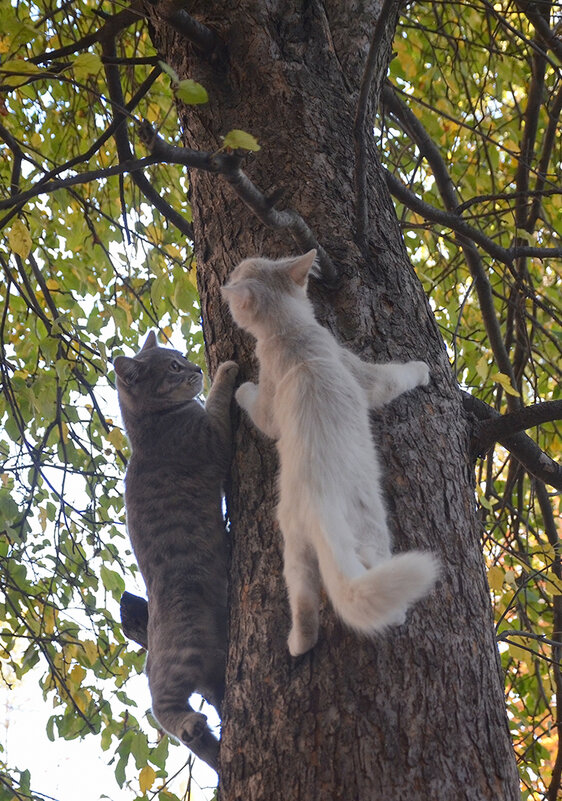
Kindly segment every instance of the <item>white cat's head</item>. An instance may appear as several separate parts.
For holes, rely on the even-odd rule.
[[[227,283],[221,290],[223,296],[228,303],[234,321],[241,327],[253,333],[257,331],[262,323],[277,313],[288,298],[300,299],[307,303],[306,292],[308,277],[317,257],[314,249],[301,256],[276,260],[270,260],[258,257],[244,260],[234,269]]]

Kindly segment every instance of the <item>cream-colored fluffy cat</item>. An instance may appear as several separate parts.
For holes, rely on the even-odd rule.
[[[257,338],[256,352],[260,365],[259,384],[245,383],[236,391],[236,399],[260,430],[277,441],[280,463],[278,519],[284,539],[284,571],[293,621],[287,646],[294,657],[314,647],[318,636],[320,576],[336,611],[349,626],[368,635],[404,621],[407,608],[429,591],[436,579],[439,564],[430,553],[411,551],[393,556],[382,493],[379,465],[370,429],[369,410],[379,408],[402,393],[429,382],[429,368],[424,362],[368,364],[338,344],[333,335],[316,321],[306,293],[307,277],[317,255],[314,249],[301,257],[272,261],[261,258],[248,259],[239,264],[222,290],[236,323]]]

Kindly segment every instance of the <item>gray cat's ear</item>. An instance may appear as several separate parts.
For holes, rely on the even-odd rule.
[[[116,356],[113,362],[115,371],[120,380],[124,383],[128,385],[132,384],[138,377],[140,367],[139,363],[132,358],[124,356]]]
[[[305,287],[309,273],[314,264],[317,253],[316,249],[312,249],[303,255],[291,261],[288,267],[288,272],[291,278],[300,286]]]
[[[155,334],[153,330],[151,330],[148,335],[141,349],[141,352],[149,349],[158,347],[157,339]]]

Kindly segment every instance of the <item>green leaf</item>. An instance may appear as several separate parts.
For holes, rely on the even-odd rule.
[[[80,81],[87,79],[91,75],[95,75],[102,69],[103,65],[101,59],[96,53],[87,52],[79,55],[73,62],[73,69],[75,77]]]
[[[183,102],[190,105],[204,104],[208,102],[208,94],[206,90],[202,85],[191,79],[185,79],[180,81],[175,89],[174,89],[176,97]]]
[[[159,59],[158,63],[163,72],[165,72],[172,80],[173,84],[179,84],[179,77],[176,71],[169,65],[165,62]]]
[[[256,151],[260,150],[260,146],[254,136],[240,129],[233,129],[225,135],[223,142],[223,147],[234,149],[242,149],[250,151]]]

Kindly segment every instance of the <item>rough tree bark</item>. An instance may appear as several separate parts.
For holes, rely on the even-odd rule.
[[[236,448],[228,503],[233,543],[231,586],[230,646],[221,746],[221,798],[226,801],[407,799],[411,801],[510,800],[518,797],[518,779],[507,726],[502,686],[475,508],[468,425],[441,338],[420,285],[409,262],[372,138],[368,144],[369,174],[367,184],[370,223],[365,244],[356,243],[353,124],[361,78],[380,4],[371,0],[267,0],[193,0],[188,12],[219,34],[226,48],[217,58],[195,48],[163,20],[163,3],[149,5],[153,37],[164,58],[180,75],[200,81],[209,91],[210,104],[181,113],[184,145],[213,152],[222,146],[221,136],[236,127],[256,135],[263,148],[243,168],[263,191],[284,190],[278,207],[292,207],[302,215],[337,266],[341,279],[334,289],[315,281],[310,289],[319,319],[353,350],[372,360],[423,358],[432,369],[432,384],[402,397],[375,420],[375,433],[385,466],[388,500],[397,548],[429,547],[442,556],[443,575],[437,591],[410,613],[407,624],[369,642],[345,630],[327,605],[323,608],[320,642],[310,654],[292,661],[286,647],[289,620],[282,571],[279,531],[274,521],[276,460],[274,446],[252,430],[236,410]],[[212,373],[221,360],[233,358],[240,363],[243,380],[254,374],[253,343],[234,328],[218,290],[239,259],[259,252],[272,257],[300,252],[288,233],[268,231],[238,199],[222,177],[190,171],[198,277],[208,358]],[[386,2],[373,95],[375,100],[388,64],[399,2]]]

